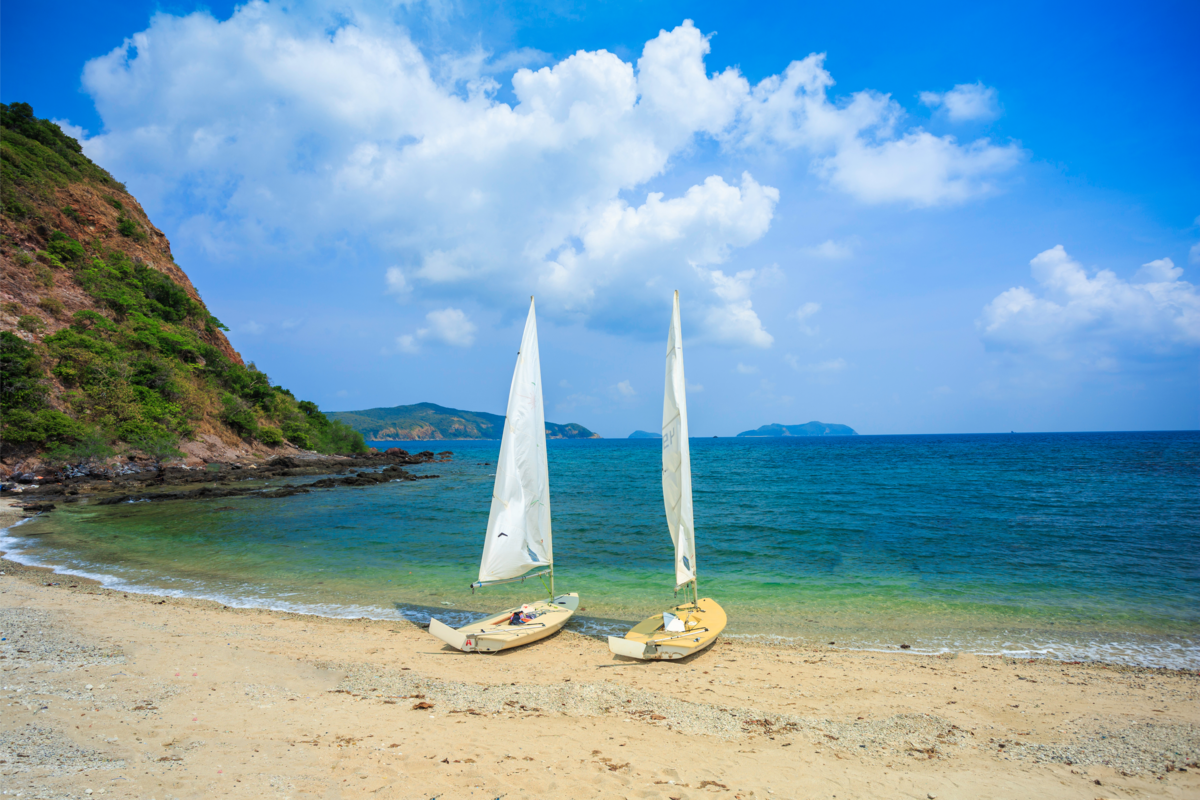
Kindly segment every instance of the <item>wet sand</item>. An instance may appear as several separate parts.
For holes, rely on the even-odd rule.
[[[262,797],[293,798],[517,798],[576,797],[684,798],[1023,797],[1107,798],[1200,797],[1200,676],[1192,672],[972,656],[926,656],[719,641],[710,651],[681,662],[634,662],[612,657],[603,641],[565,632],[526,648],[494,655],[458,654],[409,623],[338,620],[109,591],[88,582],[0,560],[0,782],[10,796],[151,798]]]

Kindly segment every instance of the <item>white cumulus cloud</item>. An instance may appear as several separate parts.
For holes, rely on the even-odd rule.
[[[419,329],[414,334],[407,334],[397,337],[396,344],[399,351],[409,353],[419,352],[421,342],[430,340],[457,347],[469,347],[473,344],[477,327],[460,308],[447,308],[429,312],[426,316],[427,326]]]
[[[1147,357],[1176,355],[1200,348],[1200,293],[1194,285],[1181,279],[1183,271],[1167,257],[1144,264],[1130,280],[1123,280],[1110,270],[1100,270],[1091,275],[1059,245],[1040,253],[1030,262],[1033,277],[1041,291],[1016,286],[1000,294],[985,307],[977,325],[987,347],[998,350],[1039,353],[1058,359],[1076,358],[1102,368],[1112,368],[1120,357]]]
[[[870,91],[856,92],[847,102],[831,102],[827,94],[834,81],[824,66],[824,54],[813,54],[800,61],[793,61],[782,75],[768,77],[752,89],[734,133],[726,137],[737,146],[771,146],[806,149],[814,155],[813,171],[832,186],[868,203],[903,202],[921,206],[959,203],[994,190],[993,178],[1013,168],[1024,155],[1017,145],[996,145],[984,138],[962,146],[953,136],[936,136],[920,128],[898,133],[904,110],[888,96]]]
[[[955,122],[970,121],[985,121],[994,119],[1000,115],[998,96],[995,88],[986,86],[981,81],[973,84],[959,84],[946,93],[924,92],[920,93],[920,101],[926,106],[944,109],[950,120]]]
[[[625,380],[618,383],[615,387],[618,394],[623,397],[628,398],[632,397],[636,395],[636,391],[632,386],[629,380]]]
[[[703,309],[701,326],[697,340],[735,347],[742,346],[769,348],[775,339],[765,330],[749,298],[753,281],[758,274],[757,270],[746,270],[727,277],[722,270],[705,270],[697,267],[696,271],[710,283],[712,292],[717,301]]]
[[[746,293],[732,301],[721,295],[718,266],[769,232],[780,192],[749,175],[715,174],[671,196],[645,188],[707,138],[731,152],[749,148],[798,153],[829,186],[866,202],[902,202],[919,206],[961,202],[992,190],[992,181],[1021,158],[1017,146],[955,140],[901,127],[903,111],[890,97],[869,91],[834,99],[823,55],[812,54],[753,86],[733,67],[711,75],[704,64],[711,42],[689,20],[649,40],[635,64],[605,50],[581,51],[538,70],[519,65],[544,61],[544,54],[523,51],[495,56],[478,50],[429,58],[381,3],[364,0],[330,11],[251,0],[221,22],[206,12],[154,15],[149,27],[85,66],[83,82],[103,121],[104,133],[84,140],[85,152],[131,185],[148,208],[183,240],[221,260],[288,261],[335,245],[353,252],[339,278],[376,286],[380,276],[353,275],[354,263],[391,263],[382,279],[397,298],[469,297],[492,306],[536,292],[546,298],[542,313],[625,330],[674,288],[689,291],[709,340],[735,346],[769,347],[772,342]],[[505,70],[512,70],[512,102],[496,99]],[[428,336],[408,334],[410,349],[439,329],[430,321]],[[841,257],[835,244],[825,257]]]

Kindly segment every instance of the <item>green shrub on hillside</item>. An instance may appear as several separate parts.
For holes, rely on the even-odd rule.
[[[69,265],[83,262],[86,257],[86,253],[82,244],[60,231],[53,231],[46,251],[54,256],[64,265]]]
[[[42,364],[35,347],[8,331],[0,332],[0,441],[11,444],[32,444],[37,445],[76,440],[85,433],[83,427],[62,412],[47,407]]]
[[[56,317],[62,316],[65,312],[65,307],[61,301],[56,298],[48,297],[38,300],[38,307]]]
[[[264,425],[259,427],[257,439],[263,443],[272,446],[278,446],[283,444],[284,440],[283,434],[279,428]]]
[[[54,274],[50,268],[41,264],[35,264],[33,268],[36,281],[44,288],[52,288],[54,285]]]
[[[33,346],[9,331],[0,332],[0,399],[3,403],[3,410],[18,409],[36,409],[44,406],[46,390],[42,379],[43,375],[41,361]]]
[[[145,241],[148,237],[143,227],[135,220],[122,214],[118,219],[118,232],[124,236],[139,241]]]
[[[179,438],[166,431],[157,431],[149,430],[130,437],[122,437],[134,448],[153,460],[158,465],[167,460],[184,457],[184,453],[178,449]]]
[[[258,431],[258,425],[257,418],[246,400],[227,393],[221,396],[223,407],[221,419],[236,432],[246,437],[253,437]]]
[[[115,451],[109,446],[105,435],[99,428],[88,431],[81,431],[76,441],[72,443],[60,443],[48,449],[43,456],[50,465],[59,468],[70,465],[92,464],[105,461],[115,455]]]
[[[35,333],[44,329],[45,325],[42,319],[35,315],[24,315],[18,318],[17,326],[21,329],[31,333]]]

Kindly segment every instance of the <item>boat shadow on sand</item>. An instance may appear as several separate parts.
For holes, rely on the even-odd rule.
[[[431,606],[394,602],[393,606],[403,619],[423,628],[428,628],[431,619],[435,617],[449,625],[456,628],[471,625],[492,616],[495,612],[481,612],[462,610],[444,606]],[[631,625],[631,621],[605,618],[582,616],[575,614],[562,629],[593,638],[602,640],[611,635],[622,635]]]

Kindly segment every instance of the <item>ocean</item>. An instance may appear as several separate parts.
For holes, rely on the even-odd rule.
[[[985,653],[1200,669],[1200,432],[1149,432],[692,439],[691,444],[700,593],[718,599],[730,617],[726,635],[866,649]],[[451,449],[453,461],[415,467],[440,479],[325,490],[280,499],[238,498],[109,506],[68,505],[0,533],[5,556],[132,591],[209,598],[234,606],[270,608],[332,616],[460,622],[544,592],[538,579],[472,592],[486,524],[499,441],[407,442],[406,449]],[[580,592],[583,609],[569,627],[590,634],[623,633],[629,624],[674,603],[671,543],[663,514],[658,440],[553,440],[548,443],[557,591]]]

